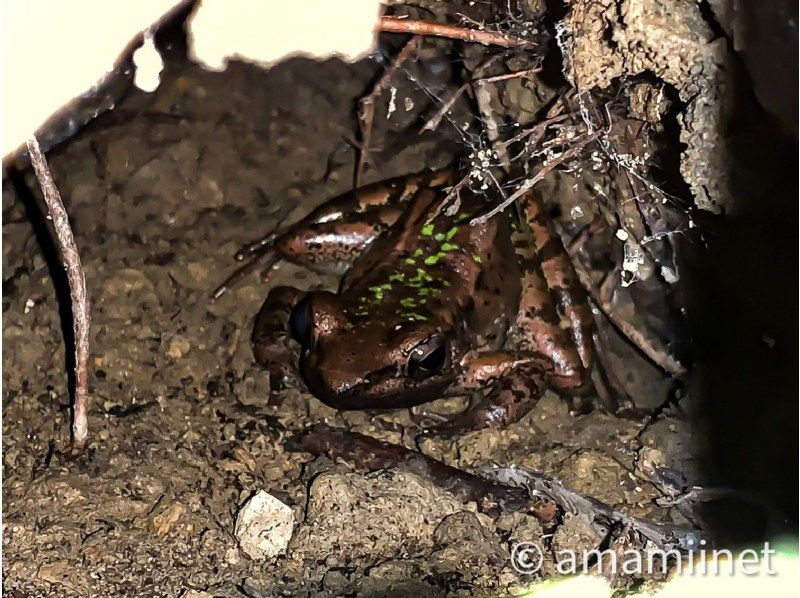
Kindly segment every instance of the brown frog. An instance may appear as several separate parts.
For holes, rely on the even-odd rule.
[[[587,302],[561,242],[533,191],[520,199],[519,206],[534,246],[534,259],[519,263],[511,238],[512,219],[507,211],[482,222],[475,219],[493,205],[466,188],[460,192],[460,208],[453,214],[441,208],[453,179],[450,173],[430,173],[373,184],[328,201],[298,223],[249,247],[249,253],[267,253],[270,267],[283,258],[314,269],[344,272],[338,292],[304,291],[284,286],[272,288],[256,319],[252,337],[254,356],[277,383],[298,368],[310,391],[323,402],[338,409],[370,409],[412,407],[450,395],[469,396],[482,389],[482,399],[434,431],[451,431],[508,425],[525,415],[535,404],[546,386],[563,395],[578,397],[590,387],[592,319]]]

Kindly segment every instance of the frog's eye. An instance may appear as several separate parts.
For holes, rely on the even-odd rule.
[[[305,347],[310,344],[311,338],[311,332],[313,324],[312,304],[310,294],[306,294],[295,306],[292,310],[289,321],[290,329],[293,338]]]
[[[407,372],[409,376],[418,375],[433,374],[439,372],[444,366],[448,358],[447,345],[445,338],[441,335],[437,334],[418,344],[410,352],[407,365]]]

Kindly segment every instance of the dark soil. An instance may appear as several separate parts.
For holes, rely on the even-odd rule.
[[[492,593],[528,583],[513,572],[508,555],[511,540],[539,540],[536,522],[510,513],[494,521],[420,479],[384,474],[365,475],[319,459],[309,469],[310,455],[284,449],[289,435],[321,420],[393,441],[409,443],[416,432],[407,412],[335,412],[301,390],[292,388],[269,400],[267,376],[253,363],[249,339],[253,318],[269,289],[254,274],[215,304],[207,296],[232,268],[235,249],[352,186],[356,129],[354,106],[380,68],[370,60],[354,64],[293,59],[266,72],[240,63],[217,75],[186,65],[172,68],[157,94],[137,94],[49,155],[55,178],[68,204],[92,297],[90,446],[81,457],[67,457],[69,422],[64,315],[69,313],[59,266],[40,221],[29,171],[3,189],[3,443],[4,586],[9,595],[179,595],[189,589],[215,596],[339,594]],[[641,517],[681,521],[680,516],[652,504],[659,494],[642,465],[657,463],[693,476],[687,425],[669,414],[641,422],[597,413],[573,417],[557,396],[547,394],[529,416],[507,430],[472,433],[457,440],[428,443],[424,449],[461,468],[514,463],[552,475],[566,485]],[[448,165],[465,148],[446,132],[421,137],[400,133],[430,108],[428,94],[405,78],[398,84],[396,112],[379,129],[373,180]],[[264,489],[292,507],[297,524],[287,555],[257,564],[240,551],[233,534],[236,513],[247,497]],[[285,264],[269,284],[333,285],[337,282]],[[615,358],[642,388],[665,392],[664,380],[625,356]],[[575,547],[599,542],[565,523],[557,541]],[[420,65],[446,82],[448,62]]]

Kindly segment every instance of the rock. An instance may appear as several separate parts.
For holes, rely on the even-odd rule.
[[[187,338],[175,336],[170,342],[167,352],[168,356],[174,359],[178,359],[190,351],[191,345]]]
[[[624,468],[613,458],[600,452],[594,451],[584,451],[568,458],[562,465],[558,474],[560,480],[568,487],[576,491],[596,498],[612,505],[625,504],[628,490],[626,484],[630,479]]]
[[[403,471],[391,471],[369,476],[353,473],[324,472],[315,477],[310,488],[306,519],[292,539],[291,553],[331,553],[331,547],[337,547],[333,554],[339,566],[346,566],[347,562],[360,558],[387,559],[402,554],[412,557],[428,553],[435,545],[434,534],[441,521],[449,515],[466,510],[476,510],[474,505],[466,506],[425,478]]]
[[[680,98],[686,105],[680,118],[680,141],[687,146],[681,156],[681,173],[693,193],[697,207],[718,213],[730,200],[730,191],[727,185],[727,152],[723,137],[727,115],[730,110],[721,90],[729,84],[726,78],[728,73],[725,40],[714,35],[704,18],[699,4],[670,0],[568,0],[569,10],[560,24],[561,32],[560,45],[565,52],[565,71],[579,89],[606,88],[618,77],[629,77],[648,72],[675,87]]]
[[[287,547],[293,531],[294,519],[292,509],[265,491],[260,491],[244,504],[237,517],[234,533],[243,551],[254,560],[265,560],[284,553]]]
[[[472,512],[464,511],[447,516],[437,528],[434,535],[436,549],[429,556],[437,575],[457,575],[461,579],[487,590],[494,586],[494,576],[496,568],[509,561],[509,554],[502,546],[498,536],[482,525],[478,515]]]
[[[185,510],[182,504],[175,502],[158,513],[152,516],[151,521],[151,527],[157,536],[163,536],[169,533],[183,514]]]
[[[37,573],[37,578],[44,581],[54,584],[61,584],[66,582],[70,572],[74,569],[67,560],[59,560],[44,564],[40,567]]]
[[[552,538],[552,547],[557,559],[561,558],[559,551],[565,551],[565,554],[583,554],[598,547],[603,540],[592,527],[580,515],[565,514],[563,522],[557,529]]]

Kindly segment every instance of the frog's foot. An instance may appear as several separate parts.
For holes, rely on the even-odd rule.
[[[568,399],[569,407],[569,412],[571,416],[575,416],[586,415],[595,411],[596,406],[590,397],[582,396],[573,396]]]
[[[447,398],[451,400],[455,397],[462,399],[458,406],[453,405],[454,408],[449,409],[444,412],[435,411],[430,408],[431,403],[425,403],[418,405],[409,408],[409,414],[411,419],[420,429],[424,430],[439,425],[443,425],[449,422],[455,417],[469,409],[476,403],[475,396],[462,395],[462,392]],[[472,395],[478,394],[477,392]]]
[[[504,428],[524,417],[536,404],[542,393],[537,376],[513,376],[508,379],[503,379],[483,397],[465,410],[446,423],[427,428],[421,434],[426,437],[452,437],[461,433],[488,428]]]
[[[615,416],[623,419],[640,422],[645,422],[651,419],[658,413],[659,409],[645,409],[636,407],[626,400],[614,413]]]
[[[430,427],[428,424],[434,421],[434,425],[441,425],[446,423],[450,420],[449,416],[426,409],[421,405],[409,408],[410,419],[418,426],[424,429]]]
[[[291,360],[292,354],[297,352],[291,352],[287,357],[287,351],[277,348],[273,351],[262,350],[259,358],[262,366],[267,371],[269,378],[270,395],[290,387],[297,387],[301,380],[297,374],[296,367]]]
[[[235,258],[240,261],[246,260],[244,264],[238,268],[214,290],[211,296],[211,301],[216,301],[231,288],[237,284],[257,268],[263,262],[261,277],[262,282],[265,281],[275,265],[282,257],[274,251],[271,246],[261,247],[261,251],[256,251],[249,253],[242,253],[257,244],[255,243],[237,252]]]
[[[251,338],[255,360],[269,373],[271,391],[279,390],[287,386],[289,382],[298,380],[295,363],[298,363],[300,349],[298,344],[292,337],[290,327],[294,308],[301,298],[305,295],[305,291],[286,286],[280,286],[272,289],[257,316]]]

